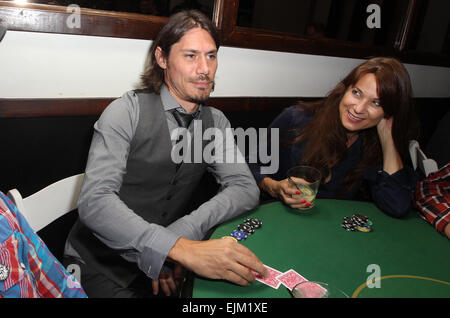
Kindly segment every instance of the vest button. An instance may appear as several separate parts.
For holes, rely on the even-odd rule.
[[[173,196],[169,195],[166,197],[166,200],[170,200],[172,197]]]
[[[162,215],[164,218],[167,217],[168,213],[167,212],[163,212]]]

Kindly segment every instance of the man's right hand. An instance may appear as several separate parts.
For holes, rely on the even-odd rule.
[[[255,281],[255,277],[251,270],[255,271],[265,277],[269,275],[267,270],[259,259],[247,248],[241,244],[237,243],[232,237],[223,237],[225,238],[205,241],[194,241],[183,238],[179,239],[172,248],[168,255],[169,258],[176,261],[197,274],[212,279],[223,279],[242,286],[246,286]]]

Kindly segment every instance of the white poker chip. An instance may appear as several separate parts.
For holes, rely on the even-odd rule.
[[[9,270],[8,267],[2,264],[0,264],[0,281],[4,281],[8,278],[9,274]]]

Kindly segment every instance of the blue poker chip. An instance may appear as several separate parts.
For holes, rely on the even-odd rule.
[[[246,239],[248,235],[245,232],[237,230],[233,230],[230,235],[236,239],[238,241],[242,241]]]

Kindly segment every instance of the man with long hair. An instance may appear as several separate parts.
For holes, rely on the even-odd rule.
[[[197,11],[183,11],[172,16],[153,42],[149,52],[147,65],[142,76],[142,89],[128,92],[107,107],[96,124],[79,201],[79,217],[70,234],[65,251],[65,264],[75,263],[81,267],[81,283],[89,297],[149,297],[161,291],[168,296],[176,293],[185,267],[199,275],[214,279],[224,279],[240,285],[247,285],[255,280],[251,269],[265,276],[267,272],[262,263],[252,252],[231,237],[205,241],[201,241],[210,229],[219,224],[255,207],[259,201],[259,190],[246,163],[187,162],[177,163],[172,160],[171,151],[177,141],[171,138],[173,130],[183,127],[191,131],[195,125],[188,123],[189,118],[201,121],[203,129],[214,128],[224,130],[230,126],[229,122],[219,110],[203,105],[213,89],[217,62],[217,52],[220,44],[217,30],[209,19]],[[194,210],[190,210],[189,204],[206,169],[214,175],[221,187],[220,192]],[[237,148],[234,143],[232,149],[236,154]],[[223,152],[231,150],[224,146]]]

